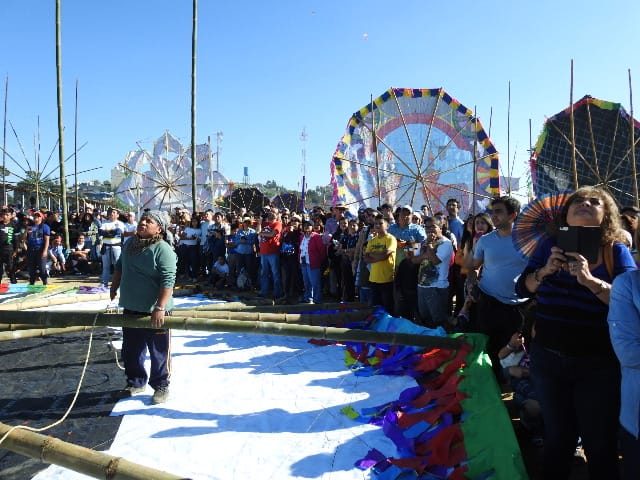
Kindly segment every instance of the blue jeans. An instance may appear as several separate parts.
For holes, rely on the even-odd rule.
[[[280,256],[279,252],[274,254],[260,254],[261,264],[261,270],[260,281],[261,285],[260,294],[264,296],[268,295],[269,289],[269,274],[273,279],[273,294],[274,298],[279,298],[282,294],[282,290],[280,266]]]
[[[169,329],[134,328],[123,327],[122,355],[128,386],[143,387],[148,383],[154,390],[169,385],[171,369],[171,358],[170,353],[171,333]],[[151,362],[149,375],[146,371],[145,362],[148,352]],[[132,314],[148,315],[148,313],[136,312],[125,309],[123,313]]]
[[[101,255],[102,261],[102,272],[101,283],[108,284],[110,278],[111,272],[111,265],[115,265],[120,257],[121,251],[121,245],[105,245],[105,253]]]
[[[420,316],[420,320],[423,325],[432,326],[445,325],[450,315],[448,304],[449,288],[423,287],[417,287],[418,311]]]
[[[545,431],[543,468],[545,479],[565,479],[569,477],[578,436],[582,437],[590,479],[618,479],[617,450],[618,418],[620,403],[620,371],[617,359],[613,356],[573,357],[541,347],[533,342],[531,348],[531,377],[541,405]]]
[[[29,283],[33,286],[37,277],[38,271],[44,285],[48,285],[48,275],[46,265],[47,258],[42,258],[42,248],[31,248],[30,246],[27,250],[27,264],[29,275]]]
[[[322,303],[322,268],[312,269],[308,263],[301,264],[301,268],[304,285],[303,301],[308,302],[312,299],[315,304],[319,304]]]

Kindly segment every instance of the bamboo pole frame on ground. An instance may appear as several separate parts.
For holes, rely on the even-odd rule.
[[[0,448],[6,449],[21,455],[40,460],[47,463],[55,464],[92,477],[100,479],[136,480],[184,480],[185,477],[169,473],[134,463],[121,457],[117,457],[66,442],[61,440],[23,429],[16,429],[11,432],[12,426],[0,423],[0,437],[4,437],[7,433],[11,431],[1,444]]]
[[[110,295],[107,293],[102,293],[100,294],[85,294],[65,296],[52,298],[48,297],[46,298],[28,299],[20,301],[6,302],[0,304],[0,311],[19,311],[38,308],[44,308],[57,305],[61,305],[104,300],[110,301]],[[3,315],[3,320],[7,320],[6,319]]]
[[[174,315],[165,317],[164,328],[197,331],[252,333],[269,335],[288,336],[336,341],[345,341],[417,346],[425,348],[434,348],[457,349],[462,343],[461,339],[457,338],[387,332],[382,332],[354,329],[259,321],[214,319],[208,318],[184,317]],[[5,321],[20,323],[30,323],[48,327],[85,326],[105,326],[139,328],[150,328],[150,316],[142,317],[120,314],[108,314],[101,312],[57,311],[34,311],[24,312],[5,311],[2,316]]]
[[[61,328],[33,329],[32,324],[27,328],[21,328],[5,329],[6,331],[0,332],[0,342],[28,338],[37,338],[52,335],[57,335],[89,330],[93,328],[89,326],[80,326]],[[2,328],[0,324],[0,331]]]

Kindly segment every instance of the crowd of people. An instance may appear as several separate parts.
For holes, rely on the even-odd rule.
[[[576,445],[584,447],[591,478],[617,478],[618,418],[621,411],[626,478],[640,478],[640,378],[640,305],[636,293],[640,276],[637,272],[640,210],[631,206],[620,210],[611,196],[602,189],[584,186],[569,196],[558,222],[560,227],[598,227],[601,234],[596,256],[589,258],[585,252],[561,250],[555,235],[539,243],[530,259],[520,254],[513,241],[513,227],[522,205],[509,196],[493,198],[486,212],[460,217],[461,202],[451,197],[441,212],[387,204],[351,212],[343,202],[298,213],[268,205],[256,212],[192,212],[177,208],[169,218],[161,220],[155,212],[145,212],[139,227],[132,212],[86,210],[69,218],[71,251],[64,251],[59,214],[37,210],[25,215],[3,208],[0,226],[0,261],[10,281],[16,283],[19,270],[25,270],[32,285],[39,275],[45,285],[51,272],[87,274],[91,262],[100,265],[100,282],[114,294],[122,284],[139,285],[139,270],[131,267],[135,255],[143,251],[162,256],[163,274],[149,272],[157,280],[146,294],[132,294],[140,288],[132,286],[125,298],[128,313],[153,315],[158,329],[171,298],[161,293],[173,287],[165,272],[174,272],[178,281],[204,284],[212,288],[249,292],[283,303],[364,302],[382,306],[389,313],[431,328],[442,327],[451,332],[477,332],[487,335],[486,349],[498,381],[512,386],[523,420],[531,427],[533,440],[543,445],[545,478],[568,478]],[[138,360],[140,349],[153,338],[150,332],[128,332],[125,339],[131,356],[128,387],[133,394],[148,380]],[[152,366],[151,380],[161,402],[168,391],[168,358],[163,357]]]

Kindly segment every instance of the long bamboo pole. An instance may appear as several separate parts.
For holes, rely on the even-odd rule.
[[[573,68],[573,59],[571,59],[570,102],[570,128],[571,150],[571,161],[574,190],[577,190],[579,187],[577,169],[576,154],[575,131],[574,115],[573,92],[574,81]]]
[[[381,332],[353,329],[282,323],[259,321],[232,320],[201,318],[172,315],[165,317],[164,328],[197,331],[253,333],[271,335],[321,339],[328,340],[391,344],[396,345],[411,345],[429,348],[459,348],[461,340],[456,338],[386,332]],[[139,328],[150,328],[150,316],[138,317],[130,315],[85,311],[4,311],[2,317],[5,322],[28,323],[50,327],[58,327],[88,325]]]
[[[8,302],[0,304],[0,311],[18,311],[39,308],[43,308],[56,305],[61,305],[104,300],[110,301],[110,295],[106,292],[101,294],[87,294],[73,295],[62,297],[43,298],[31,299],[24,301]],[[3,313],[2,320],[6,320]]]
[[[628,68],[629,91],[630,103],[630,127],[631,153],[631,161],[633,181],[632,184],[633,190],[634,204],[637,208],[639,205],[639,195],[638,186],[637,169],[635,159],[635,122],[633,112],[633,102],[632,89],[631,70]]]
[[[2,195],[3,201],[3,205],[7,205],[8,201],[6,183],[6,131],[7,115],[8,95],[9,75],[6,76],[5,87],[4,114],[3,129],[3,141],[2,170],[2,187],[3,191]],[[14,203],[16,203],[16,199],[14,197]]]
[[[196,213],[197,205],[197,189],[196,166],[197,153],[196,150],[196,83],[197,35],[198,13],[198,4],[197,0],[193,0],[192,25],[192,54],[191,97],[191,159],[192,207],[192,212]]]
[[[57,83],[57,107],[58,111],[59,159],[60,191],[62,206],[64,241],[65,249],[70,250],[69,235],[68,208],[67,204],[66,183],[65,167],[64,144],[64,129],[63,114],[62,91],[62,67],[61,26],[61,0],[56,0],[56,61]]]
[[[75,211],[79,214],[79,196],[78,173],[78,151],[77,144],[78,122],[78,79],[76,79],[75,90],[75,102],[74,125],[74,175],[75,197]]]
[[[302,311],[309,312],[320,310],[366,310],[370,312],[374,309],[364,303],[357,302],[351,303],[329,303],[325,304],[260,306],[248,305],[241,302],[221,302],[221,303],[192,307],[176,308],[175,313],[183,310],[212,311],[252,311],[289,313]],[[10,300],[0,304],[0,311],[14,311],[41,308],[57,305],[72,304],[85,302],[105,300],[109,301],[111,296],[107,293],[85,294],[70,295],[62,297],[32,298],[38,296],[54,294],[66,290],[66,286],[46,292],[39,292],[28,299]]]
[[[317,326],[330,325],[342,325],[349,322],[363,321],[370,316],[371,311],[363,311],[343,312],[336,314],[323,314],[293,313],[229,311],[181,310],[179,311],[174,311],[172,317],[178,315],[183,318],[189,318],[254,322],[268,322],[292,324],[317,325]]]
[[[382,205],[382,197],[381,190],[380,173],[379,158],[378,154],[377,135],[375,121],[375,113],[373,100],[373,96],[374,95],[370,94],[370,98],[372,126],[371,128],[372,132],[372,147],[374,151],[374,156],[376,168],[376,186],[378,201],[378,206]]]
[[[54,335],[90,330],[93,327],[85,326],[80,326],[60,328],[37,329],[33,329],[33,325],[29,325],[29,328],[25,329],[19,328],[14,328],[16,327],[25,326],[22,324],[11,324],[12,328],[8,331],[0,332],[0,342],[28,338],[37,338]],[[2,325],[0,325],[0,330],[3,330]]]
[[[225,303],[210,304],[195,307],[177,308],[174,311],[180,311],[185,309],[211,311],[217,310],[232,311],[252,311],[273,312],[284,312],[288,313],[300,311],[309,312],[320,310],[350,310],[354,309],[361,310],[368,310],[372,311],[374,308],[363,302],[345,303],[308,304],[290,305],[261,305],[259,306],[247,305],[241,302],[229,302]]]
[[[274,312],[244,311],[196,310],[184,310],[174,310],[173,314],[185,318],[209,319],[216,320],[253,321],[298,324],[323,326],[322,325],[332,326],[341,325],[351,322],[363,321],[373,313],[369,310],[364,310],[348,312],[318,314],[306,313],[298,314],[294,313]],[[0,323],[0,331],[8,331],[33,329],[33,323]],[[102,309],[101,311],[84,312],[87,313],[102,313]],[[21,311],[20,317],[26,311]],[[3,319],[8,317],[4,314]]]
[[[0,423],[0,437],[10,433],[0,446],[1,448],[48,463],[58,465],[66,468],[98,479],[139,480],[179,480],[185,477],[169,473],[134,463],[121,457],[117,457],[66,442],[61,440],[23,429],[16,429],[11,432],[11,426]]]

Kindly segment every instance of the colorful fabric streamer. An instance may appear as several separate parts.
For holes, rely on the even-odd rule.
[[[396,400],[377,407],[357,411],[351,407],[345,407],[342,412],[353,420],[378,425],[398,449],[394,457],[373,449],[355,463],[359,468],[371,470],[371,476],[377,480],[404,479],[444,479],[527,478],[519,447],[484,349],[487,337],[477,334],[466,334],[462,345],[458,350],[436,349],[425,351],[411,347],[350,343],[346,345],[347,364],[356,375],[409,375],[416,379],[417,386],[402,391]],[[392,317],[382,311],[377,311],[369,326],[372,330],[408,333],[420,331],[424,334],[444,336],[444,331],[424,329],[405,319]]]

